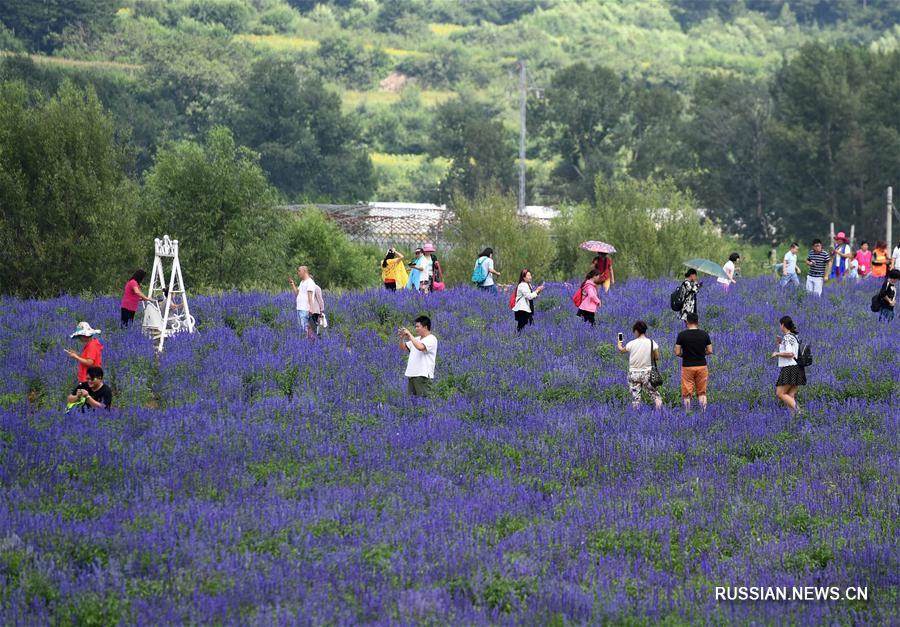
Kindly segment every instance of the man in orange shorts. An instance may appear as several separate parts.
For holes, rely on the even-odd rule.
[[[674,349],[674,354],[682,358],[681,383],[681,393],[685,409],[690,411],[692,395],[696,394],[701,408],[705,410],[707,403],[707,393],[708,371],[706,356],[713,354],[713,347],[709,334],[705,331],[698,328],[699,320],[697,313],[687,313],[686,320],[687,328],[679,333]]]

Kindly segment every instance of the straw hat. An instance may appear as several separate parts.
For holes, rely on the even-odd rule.
[[[74,338],[80,336],[91,337],[100,334],[101,330],[97,329],[93,329],[88,322],[84,321],[78,323],[74,332],[70,336],[70,338]]]

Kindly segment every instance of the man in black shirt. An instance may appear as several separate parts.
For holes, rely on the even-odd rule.
[[[900,279],[900,269],[892,269],[888,274],[886,280],[879,293],[881,300],[881,307],[878,320],[886,322],[891,322],[894,318],[894,310],[896,302],[897,290],[897,284]]]
[[[691,398],[696,393],[701,409],[705,409],[707,405],[707,393],[708,371],[706,356],[713,354],[713,346],[708,332],[698,329],[699,320],[698,316],[694,311],[686,315],[687,329],[678,334],[673,354],[682,358],[681,383],[681,390],[684,406],[687,411],[691,408]]]
[[[103,381],[104,373],[102,367],[89,367],[87,371],[87,381],[79,384],[67,398],[67,413],[78,406],[84,411],[85,407],[96,409],[102,408],[109,409],[112,403],[112,391]]]

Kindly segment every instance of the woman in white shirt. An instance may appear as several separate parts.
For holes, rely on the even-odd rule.
[[[500,277],[500,272],[494,269],[493,251],[491,247],[487,247],[482,251],[475,264],[482,264],[485,272],[486,278],[477,287],[495,293],[499,293],[493,277]]]
[[[623,344],[623,339],[617,339],[617,348],[620,353],[629,353],[629,362],[628,381],[631,394],[633,407],[638,408],[641,403],[641,391],[646,391],[658,409],[662,408],[662,399],[660,393],[650,382],[650,376],[653,360],[660,360],[659,345],[645,335],[648,328],[646,322],[639,320],[633,324],[633,331],[635,338],[626,344]]]
[[[543,284],[535,289],[531,288],[532,275],[527,268],[521,271],[515,294],[513,307],[512,307],[517,325],[516,333],[520,333],[526,325],[533,324],[533,300],[544,290]]]
[[[799,354],[799,340],[797,336],[798,331],[795,324],[790,316],[783,316],[779,321],[782,335],[777,337],[778,350],[772,353],[770,357],[777,357],[780,371],[776,384],[776,397],[790,409],[795,412],[800,410],[796,400],[796,396],[799,386],[806,385],[805,369],[797,364],[796,358]]]
[[[717,282],[727,291],[731,284],[736,282],[734,278],[736,270],[736,264],[740,259],[740,255],[737,253],[733,253],[729,256],[729,260],[724,264],[723,269],[727,277],[728,278],[718,278]]]

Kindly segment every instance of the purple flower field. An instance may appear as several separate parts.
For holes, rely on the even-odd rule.
[[[673,282],[635,280],[613,287],[592,329],[574,316],[569,287],[551,285],[537,301],[535,324],[518,337],[506,299],[464,287],[424,297],[371,291],[330,299],[328,336],[311,345],[299,337],[291,295],[229,294],[191,300],[200,333],[171,338],[160,359],[137,329],[118,330],[119,299],[0,300],[0,346],[4,387],[0,392],[0,624],[340,624],[376,623],[477,624],[896,624],[898,620],[900,477],[900,321],[881,326],[868,308],[873,284],[828,286],[822,299],[777,292],[770,278],[742,281],[726,294],[709,280],[700,295],[701,325],[711,333],[716,352],[710,361],[710,409],[686,414],[680,405],[674,338],[683,325],[667,307]],[[113,411],[63,414],[64,396],[74,385],[75,363],[61,349],[76,346],[67,336],[80,319],[102,329],[104,369],[115,392]],[[666,408],[631,410],[625,379],[628,358],[614,351],[615,335],[641,317],[650,324],[650,336],[662,343]],[[808,417],[795,419],[774,400],[776,322],[784,313],[793,316],[816,358],[798,398]],[[434,400],[416,403],[405,396],[404,356],[394,332],[421,313],[431,314],[439,343]],[[866,586],[868,601],[716,601],[715,586]]]

